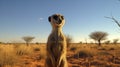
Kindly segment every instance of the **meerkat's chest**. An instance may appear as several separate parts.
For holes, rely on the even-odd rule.
[[[63,49],[64,43],[64,41],[57,41],[59,42],[53,41],[51,44],[51,49],[55,57],[58,57],[60,53],[61,53],[64,48]]]
[[[66,41],[64,40],[66,40],[64,36],[60,31],[59,34],[55,32],[54,32],[52,33],[51,34],[48,41],[52,51],[54,54],[54,55],[58,56],[56,55],[60,55],[58,54],[62,52],[61,51],[64,49],[65,43]]]
[[[53,50],[56,51],[56,50],[59,51],[57,50],[61,51],[63,42],[57,42],[59,43],[53,42],[51,44]]]

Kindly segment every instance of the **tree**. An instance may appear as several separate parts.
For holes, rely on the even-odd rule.
[[[21,38],[26,42],[27,47],[28,45],[29,47],[29,43],[35,38],[30,36],[29,36],[25,36]]]
[[[3,43],[1,42],[0,42],[1,45]]]
[[[66,35],[66,37],[67,47],[69,47],[71,42],[72,42],[72,37],[70,35]]]
[[[120,27],[120,22],[112,16],[113,17],[105,17],[111,19]]]
[[[119,40],[120,39],[113,39],[113,44],[117,44]]]
[[[110,40],[108,40],[103,43],[107,44],[110,44]]]
[[[105,32],[99,31],[94,31],[96,32],[92,32],[89,36],[90,38],[98,42],[98,45],[101,46],[101,41],[107,39],[105,38],[109,35]]]

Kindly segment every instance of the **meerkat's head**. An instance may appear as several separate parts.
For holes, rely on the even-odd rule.
[[[65,21],[64,16],[60,14],[53,14],[51,17],[50,15],[48,19],[52,26],[57,27],[62,27],[64,25]]]

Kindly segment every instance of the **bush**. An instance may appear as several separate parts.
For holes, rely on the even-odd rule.
[[[34,48],[34,51],[40,51],[40,48],[36,48],[38,47]]]
[[[77,47],[72,47],[71,46],[70,51],[74,51],[77,50]]]
[[[95,54],[93,53],[92,53],[86,50],[81,50],[76,54],[74,55],[79,58],[84,58],[91,57]]]
[[[0,42],[1,45],[3,43],[1,42]]]
[[[40,51],[41,50],[41,46],[39,45],[32,45],[33,51]]]
[[[116,49],[112,47],[110,48],[108,49],[110,50],[114,50]]]

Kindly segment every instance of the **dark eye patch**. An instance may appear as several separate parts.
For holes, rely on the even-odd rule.
[[[52,17],[56,20],[59,18],[57,17],[59,16],[55,15]]]

